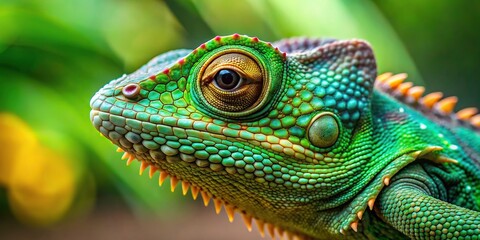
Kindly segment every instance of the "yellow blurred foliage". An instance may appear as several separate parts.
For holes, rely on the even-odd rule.
[[[10,114],[0,114],[0,160],[0,183],[7,188],[8,199],[14,215],[20,220],[25,223],[40,226],[44,226],[49,225],[59,220],[65,215],[72,204],[76,189],[75,178],[75,173],[70,164],[61,154],[39,144],[34,132],[20,119]]]
[[[9,181],[11,178],[12,170],[19,152],[29,149],[37,145],[37,141],[36,137],[29,127],[20,119],[12,114],[4,113],[0,113],[0,185],[9,185]]]

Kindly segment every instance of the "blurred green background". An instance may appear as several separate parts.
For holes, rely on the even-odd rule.
[[[271,41],[294,36],[305,36],[366,39],[372,44],[377,56],[379,71],[407,72],[411,81],[427,87],[427,92],[442,91],[448,96],[455,95],[461,98],[457,107],[480,106],[478,72],[480,57],[480,1],[350,0],[337,1],[331,0],[270,1],[174,0],[88,0],[76,1],[54,0],[0,0],[0,239],[226,239],[259,238],[258,233],[247,233],[238,216],[233,225],[228,222],[226,216],[216,217],[213,210],[200,207],[201,202],[181,197],[181,190],[171,194],[168,186],[158,187],[157,181],[148,179],[148,174],[138,175],[138,161],[127,168],[112,144],[98,134],[89,121],[89,100],[95,91],[112,79],[133,71],[153,57],[168,50],[180,48],[193,48],[217,35],[240,33]]]

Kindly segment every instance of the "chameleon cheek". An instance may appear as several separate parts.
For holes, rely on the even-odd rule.
[[[122,93],[126,98],[133,99],[137,97],[140,92],[141,87],[137,84],[133,83],[131,83],[122,88]]]
[[[332,113],[324,113],[319,114],[313,118],[309,125],[307,130],[308,138],[311,143],[317,147],[322,148],[327,148],[333,146],[337,142],[340,132],[339,124],[337,120]]]

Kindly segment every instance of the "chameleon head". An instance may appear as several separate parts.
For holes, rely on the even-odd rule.
[[[161,176],[169,175],[175,181],[180,180],[196,194],[200,191],[205,198],[213,197],[216,203],[224,203],[228,211],[237,210],[249,218],[253,217],[281,228],[302,235],[309,235],[318,230],[318,226],[311,224],[311,229],[300,231],[296,226],[305,222],[317,222],[316,216],[305,212],[327,212],[350,200],[367,183],[358,177],[368,171],[368,163],[371,150],[369,131],[361,131],[370,127],[369,102],[376,70],[373,54],[367,43],[358,40],[342,41],[333,40],[312,42],[301,39],[279,42],[277,47],[257,39],[236,34],[228,37],[217,37],[193,50],[177,50],[159,56],[137,71],[113,81],[100,90],[91,100],[91,121],[102,134],[129,154],[156,170],[161,170]],[[307,47],[300,52],[295,45],[303,41]]]

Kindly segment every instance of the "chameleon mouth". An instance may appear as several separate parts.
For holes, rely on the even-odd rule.
[[[220,197],[213,194],[205,188],[176,176],[168,166],[183,162],[187,167],[194,168],[190,164],[196,165],[197,160],[194,156],[180,153],[173,148],[165,144],[158,143],[158,146],[151,146],[152,149],[148,149],[137,140],[136,138],[142,134],[133,135],[135,130],[123,122],[127,120],[120,116],[93,109],[90,114],[91,121],[97,130],[116,145],[119,146],[116,151],[124,153],[121,159],[126,161],[127,167],[136,160],[140,162],[139,175],[142,175],[148,168],[148,173],[151,180],[158,171],[158,185],[162,186],[169,177],[170,188],[173,193],[179,184],[182,190],[182,194],[186,196],[190,190],[192,198],[196,200],[200,194],[206,208],[212,200],[216,213],[219,214],[222,208],[224,208],[230,222],[233,222],[236,212],[241,216],[249,232],[253,229],[252,225],[254,221],[261,236],[265,237],[267,231],[273,240],[278,236],[282,239],[304,239],[302,235],[291,232],[266,221],[253,216],[254,215],[224,200]]]
[[[163,185],[167,178],[170,178],[170,188],[173,193],[179,184],[181,185],[182,193],[185,197],[190,190],[193,199],[197,200],[199,195],[201,196],[205,207],[208,207],[211,200],[213,202],[216,214],[220,214],[222,207],[225,209],[229,222],[233,222],[235,217],[235,213],[240,214],[248,231],[252,232],[253,227],[252,224],[255,223],[259,232],[262,237],[266,237],[266,231],[274,240],[277,236],[281,239],[298,240],[304,238],[298,235],[283,229],[282,228],[254,217],[248,213],[212,194],[206,190],[200,187],[190,183],[186,180],[182,180],[159,167],[154,163],[143,160],[138,160],[133,153],[125,152],[121,147],[117,148],[117,152],[123,152],[122,160],[126,160],[126,165],[129,166],[133,161],[137,160],[141,163],[139,171],[139,175],[143,174],[148,167],[149,178],[152,179],[157,171],[160,173],[158,179],[159,186]]]

